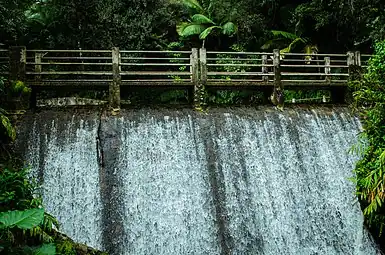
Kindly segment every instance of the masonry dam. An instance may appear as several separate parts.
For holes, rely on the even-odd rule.
[[[355,195],[355,185],[350,180],[357,157],[347,152],[356,141],[361,128],[359,120],[345,107],[288,108],[281,112],[272,107],[211,109],[207,114],[187,109],[122,109],[118,116],[111,116],[101,110],[89,109],[44,110],[25,117],[20,129],[19,144],[36,177],[43,182],[43,197],[47,210],[60,220],[61,231],[75,240],[116,255],[137,254],[196,254],[331,255],[336,254],[363,255],[380,254],[363,225],[363,216]]]

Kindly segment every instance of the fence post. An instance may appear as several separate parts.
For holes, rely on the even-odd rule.
[[[194,104],[196,102],[198,91],[199,93],[199,55],[198,50],[197,48],[193,48],[190,60],[191,68],[191,75],[193,87],[193,95],[194,95],[192,100]]]
[[[200,74],[200,79],[197,83],[197,85],[194,89],[194,108],[197,109],[202,109],[205,103],[205,94],[206,96],[205,86],[207,83],[207,52],[205,48],[201,48],[199,51]]]
[[[355,61],[355,65],[357,66],[361,66],[361,55],[360,51],[356,51],[354,55]]]
[[[113,47],[112,50],[112,70],[113,80],[109,87],[109,101],[110,107],[114,108],[115,109],[119,109],[120,107],[120,87],[121,83],[120,66],[120,55],[119,48],[117,47]]]
[[[200,62],[201,80],[201,84],[205,86],[207,82],[207,52],[205,48],[201,48],[200,51]]]
[[[267,74],[268,72],[268,67],[266,66],[268,63],[268,56],[266,55],[262,55],[262,72],[263,74]],[[269,79],[267,75],[263,75],[262,77],[262,81],[267,83]]]
[[[328,84],[329,83],[331,82],[331,75],[330,77],[331,71],[331,61],[330,57],[326,57],[324,58],[325,66],[325,73],[326,75],[325,80]]]
[[[280,53],[279,49],[274,49],[273,53],[273,57],[274,73],[274,85],[275,89],[281,89],[281,79],[280,62]]]
[[[35,73],[38,73],[35,76],[35,82],[39,84],[40,84],[41,80],[41,74],[40,74],[42,71],[42,67],[41,63],[42,57],[42,53],[40,52],[36,52],[35,55]]]
[[[9,59],[10,63],[10,81],[25,81],[26,71],[26,47],[22,46],[16,46],[14,47],[10,47],[9,53],[10,53]]]
[[[354,52],[350,51],[347,54],[347,64],[348,68],[349,76],[351,75],[355,64],[355,56]]]
[[[284,102],[283,89],[282,83],[281,80],[280,59],[280,50],[278,49],[274,49],[273,54],[274,77],[274,88],[272,96],[271,94],[271,102],[279,107],[282,107]]]
[[[39,52],[35,52],[35,73],[38,73],[36,74],[35,75],[35,81],[37,85],[41,85],[42,77],[40,73],[42,72],[42,67],[41,63],[42,61],[43,53]],[[37,89],[36,87],[32,89],[32,90],[30,98],[30,106],[31,108],[35,108],[37,104]]]

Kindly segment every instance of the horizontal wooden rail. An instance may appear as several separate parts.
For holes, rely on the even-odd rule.
[[[349,76],[349,74],[347,73],[328,73],[330,74],[322,73],[296,73],[282,72],[281,75],[284,76]]]
[[[182,75],[186,76],[187,75],[191,75],[191,73],[187,72],[162,72],[154,71],[148,72],[144,71],[126,72],[122,72],[124,71],[120,72],[120,75],[133,75],[150,76],[157,76],[174,75]]]
[[[207,64],[207,66],[226,66],[243,67],[273,67],[273,65],[269,64],[271,65],[265,64],[224,64],[220,63],[222,64]]]
[[[175,60],[173,61],[180,60],[188,60],[189,62],[190,58],[182,58],[178,57],[174,58],[167,58],[169,57],[162,58],[146,57],[121,57],[121,60]]]
[[[208,61],[260,61],[263,59],[253,58],[207,58]]]
[[[73,56],[59,57],[48,57],[42,56],[42,59],[47,60],[111,60],[111,57],[84,57],[86,56],[78,57]],[[32,57],[28,59],[33,59]]]
[[[191,54],[191,51],[149,51],[133,50],[121,50],[120,53],[148,53],[152,54],[153,52],[153,54],[157,53],[168,54]]]
[[[113,51],[109,50],[27,50],[27,52],[31,52],[48,53],[110,53]]]
[[[271,73],[253,72],[208,72],[207,75],[212,76],[221,76],[225,75],[240,76],[260,76],[264,75],[269,76],[273,76],[275,75]]]
[[[165,66],[165,63],[120,63],[121,66]],[[167,66],[191,66],[191,64],[187,63],[167,63]]]
[[[281,55],[286,56],[316,56],[333,57],[345,57],[348,55],[346,54],[322,54],[318,53],[314,54],[302,53],[285,53]]]
[[[81,62],[77,63],[69,62],[40,62],[39,65],[74,65],[72,66],[81,65],[93,65],[106,66],[110,66],[113,64],[111,63],[87,63]],[[30,65],[36,65],[36,62],[28,62],[25,64]]]
[[[213,51],[209,51],[211,52],[207,52],[207,54],[218,54],[235,55],[267,55],[271,56],[273,55],[272,53],[260,52],[227,52]]]
[[[289,64],[291,65],[284,64],[279,66],[283,67],[287,67],[304,68],[318,68],[322,67],[323,68],[328,66],[324,65],[295,65]],[[331,67],[340,68],[348,68],[348,66],[346,65],[334,65]]]
[[[78,71],[67,71],[69,72],[61,71],[53,71],[51,72],[26,72],[27,75],[111,75],[114,73],[110,72],[96,72]]]

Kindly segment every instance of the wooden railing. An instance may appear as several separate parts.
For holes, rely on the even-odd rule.
[[[110,97],[110,104],[114,107],[120,107],[120,88],[126,86],[191,86],[196,92],[207,86],[224,87],[232,86],[265,87],[271,87],[275,89],[281,89],[289,87],[325,87],[346,86],[353,67],[366,67],[370,55],[364,55],[357,52],[349,52],[345,54],[314,54],[292,53],[280,54],[280,50],[275,50],[271,53],[261,52],[218,52],[195,48],[190,51],[154,51],[120,50],[116,47],[109,50],[28,50],[24,47],[12,47],[8,50],[0,50],[0,66],[4,66],[0,71],[0,75],[9,76],[9,80],[21,80],[26,82],[34,88],[38,87],[42,89],[50,87],[63,86],[109,87]]]

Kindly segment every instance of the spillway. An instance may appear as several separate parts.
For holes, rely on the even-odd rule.
[[[142,109],[122,110],[119,116],[109,116],[105,112],[94,110],[43,111],[25,118],[20,132],[18,145],[39,180],[43,182],[43,197],[47,210],[57,217],[62,224],[61,230],[77,241],[107,251],[111,254],[256,254],[271,255],[360,254],[364,255],[377,254],[376,247],[363,226],[363,217],[354,193],[355,186],[350,180],[356,157],[347,152],[357,140],[357,135],[361,128],[359,120],[344,108],[290,108],[281,112],[269,107],[260,108],[212,109],[206,114],[186,109]]]

